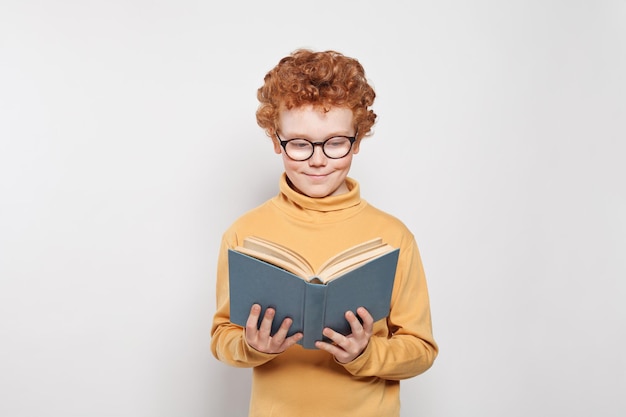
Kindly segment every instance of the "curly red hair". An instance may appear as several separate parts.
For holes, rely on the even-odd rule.
[[[280,60],[276,66],[266,74],[263,86],[258,89],[257,96],[260,104],[256,113],[257,122],[271,138],[276,138],[279,111],[283,108],[292,109],[311,104],[327,111],[332,107],[344,107],[353,110],[355,128],[359,139],[369,134],[377,116],[369,107],[373,104],[375,97],[374,89],[368,84],[363,67],[358,61],[335,51],[314,52],[306,49],[299,49]]]

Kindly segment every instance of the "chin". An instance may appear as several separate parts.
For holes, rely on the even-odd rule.
[[[321,198],[326,197],[332,195],[336,192],[336,189],[325,188],[319,187],[308,187],[310,186],[300,187],[296,186],[295,188],[302,194],[312,198]]]
[[[328,181],[332,178],[327,178],[325,182],[318,181],[317,183],[309,178],[305,176],[304,178],[300,177],[293,178],[297,181],[291,181],[292,186],[299,192],[302,194],[312,198],[322,198],[339,194],[348,191],[346,187],[344,186],[345,182],[336,183],[336,181]]]
[[[313,198],[322,198],[327,197],[333,195],[333,192],[329,192],[331,193],[314,193],[306,194],[310,197]]]
[[[322,198],[328,196],[332,194],[332,192],[329,192],[321,190],[314,190],[307,189],[303,190],[299,190],[301,193],[309,197],[314,198]]]

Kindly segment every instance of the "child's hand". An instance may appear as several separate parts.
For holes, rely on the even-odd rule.
[[[329,328],[324,328],[323,335],[335,342],[333,344],[320,341],[316,342],[316,347],[332,354],[339,363],[346,363],[350,362],[359,356],[366,348],[373,332],[373,318],[364,307],[358,307],[357,312],[362,321],[362,324],[351,311],[346,312],[345,317],[351,326],[352,334],[345,336]]]
[[[254,304],[251,309],[246,325],[245,332],[245,337],[248,345],[261,352],[273,354],[282,352],[299,341],[302,337],[302,333],[296,333],[290,337],[286,337],[289,329],[292,323],[291,319],[287,318],[283,321],[278,331],[272,336],[270,335],[272,324],[275,314],[275,310],[271,308],[267,309],[259,327],[257,330],[257,325],[261,310],[260,305]]]

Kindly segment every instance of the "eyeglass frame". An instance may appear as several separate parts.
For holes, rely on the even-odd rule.
[[[286,140],[282,140],[276,131],[275,133],[278,140],[286,155],[291,159],[298,162],[308,161],[314,155],[315,151],[315,146],[320,146],[324,155],[330,159],[336,160],[344,158],[349,154],[352,149],[353,145],[357,138],[357,134],[354,136],[350,136],[338,135],[330,137],[320,142],[313,142],[305,138],[294,138]],[[305,159],[295,159],[290,156],[289,155],[286,149],[288,143],[294,140],[302,140],[306,141],[312,145],[311,155]],[[349,140],[350,146],[347,151],[346,154],[340,157],[332,157],[325,153],[324,145],[333,138],[345,138]]]

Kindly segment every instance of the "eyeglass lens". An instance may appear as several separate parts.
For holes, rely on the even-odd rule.
[[[313,154],[315,145],[321,146],[324,153],[328,158],[337,159],[345,157],[350,151],[352,144],[350,138],[341,136],[337,136],[329,139],[321,143],[313,143],[305,139],[294,139],[287,141],[284,147],[286,152],[289,157],[295,160],[308,160]]]

